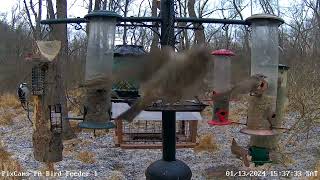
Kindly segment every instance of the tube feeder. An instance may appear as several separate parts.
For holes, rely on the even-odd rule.
[[[112,71],[117,73],[124,69],[126,71],[127,69],[136,68],[141,68],[141,64],[143,63],[144,59],[142,58],[146,53],[146,52],[143,47],[144,46],[134,45],[130,45],[124,44],[122,45],[117,45],[115,46],[114,55],[114,60],[112,68]],[[128,77],[130,76],[123,78],[123,80],[116,82],[113,85],[112,89],[116,92],[119,97],[132,98],[137,98],[139,95],[138,90],[139,86],[139,82],[133,77]]]
[[[83,122],[79,124],[79,128],[96,129],[110,129],[106,127],[114,127],[114,124],[110,124],[111,114],[105,112],[110,112],[111,108],[112,69],[114,52],[113,51],[114,47],[116,23],[121,16],[114,12],[103,10],[97,10],[91,12],[84,17],[89,23],[89,28],[87,52],[85,70],[85,75],[84,86],[86,89],[85,102],[84,104],[86,112],[85,117]]]
[[[273,125],[277,127],[281,127],[286,109],[288,104],[287,83],[287,74],[289,67],[283,64],[279,64],[278,69],[279,74],[278,83],[277,97],[276,108],[276,119]],[[279,140],[279,134],[277,135],[264,137],[266,136],[255,136],[251,138],[251,142],[250,143],[255,145],[255,146],[267,148],[270,150],[274,150],[277,148]]]
[[[231,57],[235,55],[232,51],[224,49],[220,49],[220,50],[213,51],[211,54],[215,56],[214,67],[213,87],[214,89],[211,96],[215,96],[230,89],[231,87]],[[228,118],[229,116],[229,105],[230,97],[214,102],[212,107],[213,109],[213,115],[212,120],[208,122],[211,125],[215,126],[219,126],[228,125],[232,123]]]
[[[271,136],[279,133],[273,128],[276,115],[276,104],[278,80],[279,49],[278,28],[285,21],[277,16],[266,14],[257,14],[246,19],[251,25],[252,30],[251,33],[251,75],[260,74],[267,76],[266,83],[261,84],[261,89],[265,89],[263,93],[255,96],[250,96],[249,101],[247,127],[241,130],[240,132],[251,135],[258,136]]]
[[[88,42],[86,62],[85,71],[85,84],[90,84],[96,80],[107,77],[111,77],[112,73],[113,55],[114,42],[115,38],[115,33],[117,18],[120,18],[120,15],[116,14],[115,12],[102,10],[97,10],[99,11],[94,11],[86,15],[85,17],[89,22],[89,29]],[[102,86],[108,86],[107,82],[106,84]]]

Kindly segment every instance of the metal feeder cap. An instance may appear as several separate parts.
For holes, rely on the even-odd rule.
[[[143,47],[144,46],[134,45],[116,45],[114,51],[114,55],[115,57],[124,56],[141,56],[146,54],[146,52]]]
[[[221,50],[216,50],[210,53],[213,55],[218,56],[235,56],[235,55],[232,51],[225,49],[219,49]]]
[[[279,24],[280,25],[284,23],[284,20],[281,18],[277,16],[270,14],[255,14],[251,16],[246,19],[245,21],[251,24],[251,23],[255,22],[264,21],[272,21]]]
[[[87,14],[87,16],[86,14],[84,18],[88,20],[92,19],[93,18],[104,18],[108,19],[113,18],[120,19],[121,17],[120,15],[113,11],[101,10],[96,10],[94,11],[93,11]]]
[[[282,64],[279,64],[278,67],[280,70],[288,70],[290,67],[286,65]]]

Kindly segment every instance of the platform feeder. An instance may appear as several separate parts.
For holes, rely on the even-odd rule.
[[[213,88],[212,95],[213,97],[217,95],[230,89],[231,87],[231,57],[235,55],[232,51],[224,49],[220,49],[220,50],[213,51],[211,54],[215,56],[213,74],[214,72],[213,81]],[[211,125],[218,125],[216,126],[228,125],[232,123],[229,119],[229,105],[230,97],[226,97],[226,98],[220,100],[213,103],[212,110],[213,108],[213,115],[212,120],[208,122]]]
[[[265,82],[261,84],[260,89],[265,91],[262,93],[249,97],[248,117],[247,122],[247,127],[241,130],[241,132],[247,134],[255,136],[271,136],[279,133],[273,128],[276,117],[276,101],[277,95],[278,75],[279,53],[279,39],[278,28],[284,21],[280,18],[274,15],[258,14],[245,19],[251,23],[251,75],[257,74],[261,74],[267,77]]]

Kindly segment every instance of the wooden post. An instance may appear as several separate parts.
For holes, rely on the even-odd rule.
[[[43,162],[58,162],[62,160],[62,154],[63,146],[61,137],[61,133],[52,133],[50,130],[50,122],[49,118],[50,114],[48,106],[52,100],[51,96],[50,98],[51,92],[48,90],[53,89],[45,85],[44,88],[44,93],[35,97],[34,102],[35,107],[34,108],[34,122],[32,139],[33,139],[34,158],[38,161]],[[46,81],[47,83],[49,78],[50,80],[49,82],[53,79],[46,77]],[[48,70],[51,70],[50,66]]]
[[[188,122],[191,124],[189,124],[189,128],[191,140],[192,143],[196,143],[197,132],[197,128],[198,120],[193,120]]]
[[[116,146],[120,146],[123,142],[123,135],[122,137],[123,133],[123,124],[122,120],[116,120],[116,133],[117,139]]]

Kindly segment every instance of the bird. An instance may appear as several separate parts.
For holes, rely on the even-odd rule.
[[[27,83],[21,83],[18,88],[17,90],[17,94],[23,108],[26,110],[27,108],[28,103],[30,95],[30,92],[27,86]]]
[[[252,96],[260,96],[267,87],[267,83],[265,80],[266,76],[262,74],[255,74],[246,79],[242,80],[235,85],[230,89],[224,92],[218,94],[214,94],[212,97],[212,101],[214,102],[224,100],[233,98],[241,94],[245,94],[249,93]]]
[[[167,63],[163,64],[152,76],[141,85],[141,96],[131,107],[131,108],[119,115],[116,119],[126,120],[131,123],[135,117],[144,109],[150,105],[154,102],[158,100],[162,100],[162,103],[174,103],[183,99],[186,97],[194,96],[197,92],[197,90],[203,79],[206,75],[208,71],[208,65],[213,59],[207,46],[202,45],[177,53],[171,48],[165,47],[158,52],[158,56],[152,58],[160,58],[155,61],[167,61]],[[160,60],[163,58],[169,58],[166,60]]]

